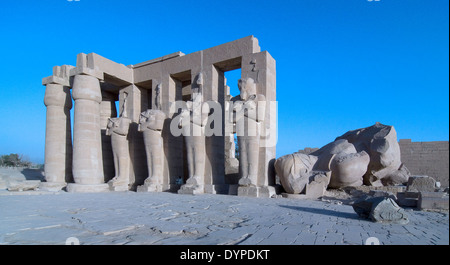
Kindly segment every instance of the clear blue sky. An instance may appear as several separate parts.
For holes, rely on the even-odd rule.
[[[178,51],[191,53],[250,35],[257,37],[262,49],[270,52],[277,62],[277,99],[279,103],[279,139],[277,147],[277,157],[308,147],[321,147],[347,131],[372,125],[377,121],[395,126],[399,139],[410,138],[414,141],[449,140],[449,2],[445,0],[382,0],[378,2],[363,0],[286,0],[272,1],[250,0],[214,1],[84,0],[72,2],[65,0],[5,0],[0,5],[1,60],[0,69],[0,111],[2,118],[0,129],[0,154],[18,153],[26,155],[34,162],[43,162],[45,131],[45,107],[43,103],[45,88],[41,84],[41,78],[51,75],[52,66],[66,64],[76,65],[76,54],[94,52],[125,65],[138,63]],[[236,78],[231,72],[228,76],[234,86]]]

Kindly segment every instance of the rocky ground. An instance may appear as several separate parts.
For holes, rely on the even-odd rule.
[[[166,192],[160,193],[117,192],[90,194],[74,194],[63,192],[53,193],[38,191],[13,191],[0,190],[0,244],[66,244],[67,239],[74,240],[86,245],[145,244],[178,245],[192,244],[197,245],[295,245],[299,244],[314,245],[364,245],[367,239],[375,237],[382,245],[449,245],[449,218],[448,211],[434,212],[406,209],[410,221],[407,225],[385,224],[376,223],[360,218],[350,205],[359,197],[360,193],[331,190],[319,200],[304,200],[284,198],[251,198],[222,195],[180,195]],[[24,178],[19,175],[15,175],[16,179]]]

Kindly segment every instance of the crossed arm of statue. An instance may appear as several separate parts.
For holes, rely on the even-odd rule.
[[[108,118],[108,123],[106,133],[108,135],[112,135],[112,133],[115,133],[119,135],[126,136],[128,133],[129,129],[129,125],[131,122],[132,121],[126,118]]]
[[[189,122],[191,122],[202,127],[206,126],[210,112],[210,108],[208,103],[204,102],[200,103],[193,103],[192,101],[188,101],[187,103],[186,101],[187,107],[183,109],[182,109],[178,126],[181,127],[187,126]]]
[[[138,128],[138,131],[142,132],[143,131],[147,129],[161,131],[164,125],[165,115],[162,111],[158,110],[148,110],[140,114],[140,120]]]
[[[236,121],[242,117],[246,117],[256,121],[257,122],[261,122],[265,120],[266,101],[265,96],[261,94],[253,95],[249,97],[246,101],[242,101],[242,100],[234,102],[232,112],[233,110],[233,121]]]

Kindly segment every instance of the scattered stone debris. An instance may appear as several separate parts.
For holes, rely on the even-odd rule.
[[[369,192],[369,196],[374,197],[385,197],[393,199],[395,201],[397,200],[397,196],[393,193],[388,191],[378,190],[370,190]]]
[[[8,191],[23,191],[36,190],[39,188],[40,182],[39,180],[28,180],[30,181],[11,182],[8,187]]]
[[[421,210],[449,210],[449,195],[443,192],[420,192],[419,195],[417,208]]]
[[[434,192],[436,188],[436,182],[434,178],[428,176],[422,175],[424,176],[413,176],[408,179],[407,190],[407,191],[424,192]]]
[[[388,197],[375,197],[367,196],[358,200],[352,205],[354,210],[360,217],[364,218],[369,219],[375,222],[400,224],[404,225],[408,223],[409,221],[408,217],[405,211],[400,207],[397,204],[392,198]]]
[[[399,206],[404,207],[411,207],[416,208],[418,204],[419,194],[419,192],[400,192],[402,193],[397,193],[397,199],[396,201]]]

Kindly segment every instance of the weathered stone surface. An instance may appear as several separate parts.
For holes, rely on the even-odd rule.
[[[276,192],[275,187],[269,186],[258,187],[250,186],[239,186],[238,189],[237,194],[238,196],[253,197],[270,198],[276,195]]]
[[[8,190],[11,191],[21,191],[36,190],[39,188],[40,182],[41,181],[35,180],[31,180],[29,181],[11,182],[9,183]]]
[[[419,195],[418,204],[418,208],[422,210],[426,209],[429,210],[449,210],[449,196],[447,195],[443,192],[420,192]]]
[[[331,176],[328,188],[340,188],[352,186],[360,186],[363,184],[373,186],[391,186],[406,183],[410,174],[406,167],[401,163],[399,146],[397,142],[396,132],[394,127],[377,123],[374,125],[366,128],[350,131],[339,137],[333,142],[326,145],[318,150],[308,154],[304,152],[299,152],[289,155],[284,156],[276,160],[275,165],[275,170],[285,190],[289,193],[301,193],[308,183],[308,179],[314,171],[331,171]]]
[[[410,222],[407,226],[395,225],[385,225],[361,220],[350,206],[311,200],[301,201],[282,198],[253,198],[233,196],[221,196],[206,194],[199,196],[182,196],[170,192],[154,193],[112,192],[101,194],[72,194],[64,193],[33,196],[15,192],[0,191],[0,222],[1,226],[0,245],[32,245],[37,244],[64,245],[68,237],[77,237],[82,245],[216,245],[226,244],[247,245],[317,245],[321,244],[334,245],[363,245],[369,237],[377,237],[382,245],[449,245],[449,215],[427,211],[408,211]]]
[[[39,190],[45,191],[56,192],[60,191],[67,186],[67,183],[65,182],[60,183],[58,182],[41,182],[39,186]]]
[[[148,183],[148,182],[143,185],[138,186],[137,188],[137,192],[162,192],[163,190],[163,189],[162,185],[158,184]]]
[[[409,221],[408,217],[406,213],[402,208],[397,205],[393,199],[384,197],[381,201],[377,202],[377,200],[372,207],[372,210],[370,216],[371,219],[376,222],[386,223],[407,224]],[[382,198],[381,196],[376,198]]]
[[[357,214],[361,217],[371,220],[375,222],[386,223],[403,224],[407,224],[409,221],[408,217],[406,213],[402,208],[397,205],[393,199],[385,197],[364,197],[357,201],[353,204],[353,208]]]
[[[45,178],[47,183],[68,183],[73,181],[71,168],[72,162],[72,144],[70,116],[70,110],[72,106],[70,87],[55,83],[48,83],[46,87],[44,102],[47,108],[46,119],[45,168]],[[55,67],[54,71],[54,75],[59,75],[68,81],[68,76],[62,74],[61,68]],[[59,186],[61,189],[66,185],[61,185],[55,184],[52,189]],[[62,67],[67,70],[69,68]]]
[[[163,190],[162,185],[164,181],[163,176],[164,149],[163,144],[162,131],[166,115],[160,110],[153,110],[149,109],[141,114],[138,130],[143,133],[147,162],[148,176],[143,185],[140,186],[136,189],[140,192],[159,192]]]
[[[213,111],[208,102],[213,102],[222,108],[231,102],[230,92],[225,90],[226,84],[225,72],[241,68],[242,81],[254,80],[254,93],[247,92],[249,100],[242,98],[250,107],[254,101],[253,95],[258,95],[257,101],[263,98],[269,103],[276,103],[276,62],[266,50],[262,52],[257,40],[253,35],[244,38],[190,54],[176,53],[143,63],[127,66],[116,63],[97,54],[78,54],[76,67],[63,66],[55,68],[58,73],[43,80],[43,84],[48,86],[48,92],[57,87],[58,93],[70,99],[70,90],[74,99],[73,156],[71,152],[73,148],[63,149],[63,140],[70,139],[70,116],[61,111],[70,107],[60,105],[50,110],[59,112],[48,116],[58,118],[56,131],[65,130],[65,134],[58,134],[61,139],[54,141],[54,137],[46,136],[46,146],[55,146],[45,151],[47,155],[59,161],[53,170],[61,176],[65,173],[73,172],[73,179],[67,182],[71,191],[83,189],[79,185],[94,185],[93,189],[85,187],[85,191],[103,189],[99,187],[113,178],[112,168],[113,148],[104,142],[113,137],[106,137],[106,120],[117,116],[116,111],[112,111],[118,98],[120,107],[119,116],[131,119],[130,130],[127,138],[131,163],[128,172],[130,190],[134,190],[148,178],[152,178],[150,185],[145,189],[152,189],[151,185],[161,185],[164,190],[177,191],[175,182],[178,177],[191,180],[186,182],[184,191],[195,190],[194,192],[221,193],[230,185],[239,184],[237,159],[225,159],[226,140],[234,139],[235,129],[225,119],[229,116]],[[247,165],[249,178],[243,180],[259,187],[266,187],[275,185],[273,165],[276,153],[276,114],[276,107],[273,112],[265,111],[258,112],[257,124],[260,129],[257,139],[240,139],[248,145],[248,153],[244,144],[240,147],[243,154],[241,166]],[[203,127],[209,122],[216,127],[225,127],[218,129],[219,134],[206,137],[203,133],[199,136],[177,137],[171,130],[172,122],[179,112],[172,109],[171,104],[175,102],[187,103],[188,96],[192,96],[190,111],[201,110],[202,121],[190,127]],[[138,132],[139,115],[147,109],[158,110],[165,115],[162,121],[158,146],[148,143],[146,135]],[[126,182],[115,179],[111,184],[114,190]],[[126,165],[122,169],[116,169],[116,177],[122,178]],[[212,120],[208,114],[214,114],[222,120]],[[54,150],[59,150],[60,155],[56,158]],[[153,145],[150,151],[146,150],[149,145]],[[57,124],[47,121],[47,125]]]
[[[234,118],[233,122],[236,124],[236,132],[238,140],[240,156],[239,157],[239,172],[240,176],[239,183],[240,186],[258,186],[259,155],[259,151],[261,135],[261,126],[264,122],[265,116],[266,99],[264,95],[258,94],[256,82],[253,78],[244,78],[239,80],[238,85],[240,92],[240,94],[235,101],[232,110]]]
[[[371,190],[382,191],[390,192],[397,196],[397,193],[406,191],[406,186],[402,185],[396,186],[377,186],[379,187],[370,186],[362,185],[364,186],[352,187],[346,187],[343,189],[349,192],[353,190],[360,191],[365,193],[369,193]]]
[[[443,188],[448,187],[449,185],[449,141],[438,141],[416,142],[411,141],[411,139],[401,139],[399,143],[401,151],[402,162],[406,165],[411,172],[412,175],[427,175],[433,178],[437,181],[441,182]]]
[[[67,192],[74,193],[91,193],[106,192],[110,191],[109,186],[109,185],[105,183],[103,184],[93,184],[87,185],[72,183],[71,183],[67,185]]]
[[[103,164],[101,140],[101,127],[100,104],[102,100],[101,88],[98,79],[94,77],[86,75],[75,75],[74,82],[72,91],[72,95],[75,102],[73,136],[73,158],[72,169],[74,181],[78,185],[99,185],[104,183]],[[86,187],[85,191],[89,191],[90,187]],[[70,190],[79,190],[78,187]],[[69,183],[68,188],[72,185]]]
[[[435,191],[436,183],[434,179],[428,176],[422,175],[424,176],[413,176],[408,179],[408,183],[407,188],[408,191],[423,192],[433,192]]]
[[[128,117],[123,116],[119,118],[110,118],[107,126],[106,135],[111,135],[111,144],[113,153],[115,173],[115,177],[111,180],[108,183],[111,191],[124,191],[128,190],[128,186],[130,182],[129,174],[131,161],[130,161],[128,134],[131,121]]]
[[[417,207],[419,193],[411,192],[400,192],[398,193],[397,194],[397,199],[396,201],[399,206],[404,207]]]
[[[374,197],[384,197],[393,199],[394,201],[398,199],[397,198],[396,195],[391,192],[379,190],[370,190],[369,195],[369,196]]]

